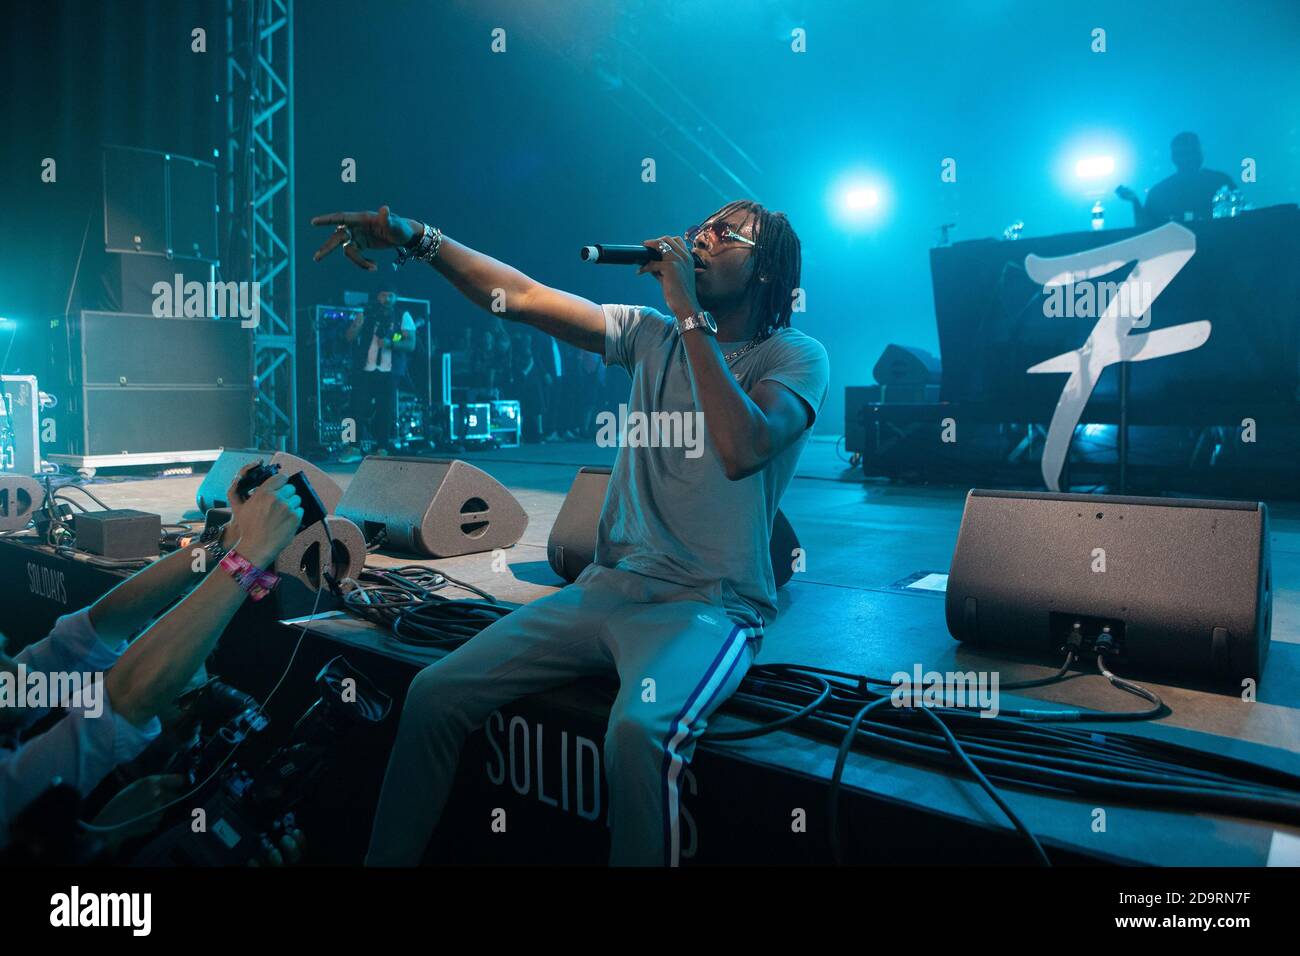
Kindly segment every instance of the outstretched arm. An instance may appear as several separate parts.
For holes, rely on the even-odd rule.
[[[430,264],[476,306],[529,325],[578,348],[604,354],[605,318],[599,306],[584,298],[546,286],[505,263],[470,248],[444,235],[438,253]],[[349,259],[359,267],[373,272],[378,266],[362,254],[361,249],[411,248],[423,233],[422,223],[392,214],[386,205],[375,212],[343,212],[314,217],[311,224],[336,227],[314,256],[316,262],[341,246]]]
[[[222,571],[207,576],[200,585],[148,628],[125,652],[105,676],[105,689],[114,711],[134,725],[142,725],[163,710],[180,692],[206,657],[247,596],[233,577]],[[302,517],[301,501],[283,474],[276,474],[256,489],[241,507],[238,552],[258,568],[269,568],[294,536]]]

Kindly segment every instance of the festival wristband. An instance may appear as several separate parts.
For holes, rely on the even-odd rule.
[[[221,559],[219,567],[231,575],[242,589],[247,592],[253,601],[259,601],[274,589],[279,582],[279,576],[273,572],[264,570],[254,565],[236,551],[232,550]]]

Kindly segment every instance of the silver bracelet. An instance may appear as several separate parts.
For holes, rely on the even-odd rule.
[[[398,247],[394,268],[404,264],[412,259],[421,261],[430,262],[437,256],[443,238],[441,230],[426,223],[423,227],[423,232],[414,249],[409,249],[405,247]]]

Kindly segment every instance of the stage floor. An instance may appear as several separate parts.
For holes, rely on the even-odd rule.
[[[999,672],[1002,683],[1046,676],[1055,668],[973,652],[951,639],[945,626],[943,594],[902,590],[899,585],[923,572],[947,572],[967,489],[866,482],[838,456],[833,440],[811,442],[782,504],[806,552],[808,566],[779,593],[780,616],[767,630],[759,663],[791,662],[884,678],[920,665],[923,670]],[[1142,681],[1158,691],[1172,712],[1160,720],[1121,725],[1079,722],[1076,728],[1144,735],[1300,773],[1300,504],[1282,502],[1271,509],[1275,596],[1272,645],[1256,703],[1205,690]],[[1059,845],[1115,861],[1169,865],[1247,865],[1300,860],[1300,829],[1235,818],[1134,807],[1126,810],[1123,830],[1113,830],[1103,852],[1097,850],[1085,823],[1090,804],[1080,800],[1010,790],[1007,798],[1035,832]],[[563,585],[546,562],[546,539],[578,467],[611,463],[613,451],[575,442],[461,455],[502,482],[519,498],[531,521],[519,545],[507,551],[508,569],[494,573],[490,553],[423,562],[481,587],[502,600],[525,604]],[[844,786],[884,801],[998,829],[1006,824],[975,783],[959,775],[862,754],[845,769]],[[828,779],[835,748],[783,731],[760,739],[724,744],[703,741],[702,750],[808,780]],[[160,512],[165,522],[197,517],[195,498],[201,475],[96,481],[92,487],[109,505]],[[307,627],[321,637],[401,661],[413,672],[441,653],[402,645],[369,623],[332,611]],[[1004,710],[1034,699],[1100,710],[1128,710],[1135,702],[1093,673],[1052,685],[1001,696]],[[544,695],[546,707],[569,707],[599,728],[607,702],[581,683]],[[345,487],[358,466],[325,463],[324,469]],[[372,564],[410,564],[410,557],[372,555]],[[720,727],[739,717],[719,714]]]
[[[951,639],[945,627],[942,594],[907,593],[896,586],[918,572],[947,571],[960,522],[965,489],[866,482],[837,455],[833,440],[811,441],[782,503],[806,553],[807,565],[779,594],[780,617],[767,629],[760,662],[800,662],[884,678],[919,663],[925,670],[1001,670],[1003,682],[1044,675],[1051,669],[971,652]],[[1229,741],[1250,741],[1300,753],[1300,537],[1300,502],[1270,503],[1275,599],[1272,646],[1257,702],[1250,705],[1230,696],[1154,683],[1174,713],[1159,723],[1213,734]],[[582,443],[560,443],[460,455],[503,482],[518,498],[531,520],[521,542],[507,552],[508,573],[493,572],[490,553],[428,562],[509,602],[528,603],[563,584],[547,564],[545,541],[578,467],[613,463],[613,451]],[[164,521],[199,517],[194,497],[202,475],[178,477],[95,481],[93,491],[111,505],[160,512]],[[1099,677],[1087,676],[1025,695],[1104,709],[1126,708],[1131,702]],[[324,469],[345,488],[357,466],[324,463]],[[410,557],[373,555],[372,563],[411,564]]]

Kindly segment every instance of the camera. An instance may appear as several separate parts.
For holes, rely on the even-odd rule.
[[[287,741],[267,755],[256,743],[270,723],[256,699],[214,680],[198,690],[187,706],[199,719],[202,729],[179,754],[174,754],[166,771],[183,773],[201,786],[193,799],[203,809],[204,829],[193,829],[194,811],[187,808],[183,819],[138,849],[129,861],[134,865],[241,865],[257,857],[295,827],[293,808],[314,790],[337,744],[350,731],[382,722],[391,711],[392,700],[341,655],[324,665],[315,680],[318,696],[294,724]]]
[[[300,471],[288,478],[288,484],[292,485],[302,502],[303,518],[298,529],[300,532],[323,520],[326,514],[325,507],[311,485],[309,480],[304,472]],[[254,490],[280,471],[281,466],[277,463],[268,464],[260,463],[251,469],[241,478],[236,487],[236,492],[242,501],[247,501]]]

